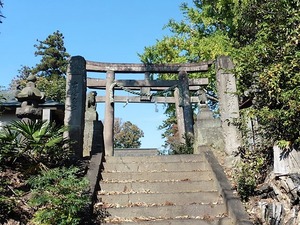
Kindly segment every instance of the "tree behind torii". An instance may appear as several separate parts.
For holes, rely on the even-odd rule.
[[[140,148],[141,144],[140,138],[144,137],[144,132],[134,124],[133,124],[129,121],[127,121],[123,123],[121,119],[119,118],[115,118],[114,129],[114,148]]]

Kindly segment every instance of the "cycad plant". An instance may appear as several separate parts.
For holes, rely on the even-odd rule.
[[[3,128],[0,132],[0,160],[1,164],[11,165],[12,164],[20,165],[42,166],[51,167],[61,165],[70,156],[70,152],[63,146],[66,146],[66,141],[63,137],[63,132],[67,129],[64,127],[59,127],[48,121],[43,121],[39,120],[35,121],[26,121],[20,120],[18,121],[14,121]]]

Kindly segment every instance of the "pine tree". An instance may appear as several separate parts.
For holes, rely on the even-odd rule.
[[[64,38],[63,34],[57,31],[47,37],[46,40],[42,41],[36,40],[40,43],[33,46],[38,50],[35,52],[35,56],[41,56],[42,58],[39,64],[36,65],[31,71],[31,73],[36,74],[38,77],[37,87],[46,93],[47,98],[51,99],[56,101],[63,102],[65,98],[66,72],[68,63],[68,58],[71,56],[66,52],[66,48],[64,46]]]
[[[24,64],[18,72],[20,73],[11,81],[9,88],[13,90],[17,88],[19,89],[25,86],[27,77],[31,74],[35,74],[38,78],[36,84],[37,88],[46,93],[46,98],[52,100],[64,103],[65,99],[66,74],[67,68],[69,55],[66,51],[66,48],[64,47],[63,34],[57,31],[47,37],[46,40],[42,41],[36,40],[40,43],[33,46],[37,49],[35,52],[35,56],[41,56],[40,62],[34,67],[24,66]]]

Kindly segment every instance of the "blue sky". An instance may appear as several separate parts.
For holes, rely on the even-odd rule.
[[[73,56],[80,55],[87,60],[103,62],[120,62],[136,63],[140,62],[137,53],[143,53],[144,47],[155,44],[156,40],[168,34],[168,30],[163,30],[163,26],[172,18],[178,21],[182,20],[183,16],[179,8],[182,1],[192,5],[192,0],[90,0],[86,1],[80,0],[29,0],[25,1],[15,0],[3,0],[4,6],[2,13],[6,17],[0,25],[0,86],[7,87],[10,82],[17,74],[22,65],[31,67],[38,63],[40,59],[34,56],[34,44],[37,44],[37,40],[45,40],[48,35],[58,30],[64,35],[67,52]],[[145,136],[142,140],[142,147],[155,147],[160,148],[163,143],[160,132],[157,128],[165,117],[163,106],[159,105],[158,112],[155,112],[156,105],[152,104],[135,104],[131,103],[125,107],[121,104],[116,104],[115,116],[120,118],[124,121],[131,121],[144,131]],[[104,109],[102,104],[98,104],[97,108],[101,119],[104,117]],[[142,75],[123,76],[121,79],[143,79]],[[94,73],[92,77],[98,77]]]

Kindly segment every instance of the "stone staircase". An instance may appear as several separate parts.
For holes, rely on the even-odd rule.
[[[104,169],[101,174],[100,190],[98,196],[102,207],[111,215],[104,220],[104,224],[116,224],[131,225],[135,224],[148,225],[168,225],[166,224],[179,225],[225,225],[236,224],[232,218],[228,215],[228,208],[224,201],[211,166],[203,155],[184,155],[154,156],[125,156],[105,157]]]

